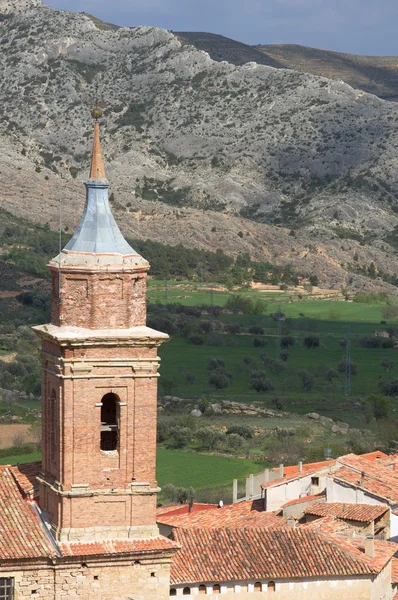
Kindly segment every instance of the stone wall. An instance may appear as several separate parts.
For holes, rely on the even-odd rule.
[[[106,560],[92,559],[86,556],[83,563],[74,559],[58,560],[56,565],[33,564],[29,566],[5,569],[0,568],[0,577],[13,577],[15,588],[15,600],[32,599],[58,600],[62,598],[74,598],[84,600],[132,600],[165,600],[169,598],[170,576],[170,558],[133,557],[125,558],[107,556]]]
[[[275,590],[268,588],[268,581],[235,582],[221,583],[220,588],[221,595],[224,600],[254,600],[264,598],[283,600],[306,600],[310,598],[326,600],[373,600],[377,597],[386,600],[392,600],[392,590],[390,580],[391,576],[390,563],[379,576],[372,582],[371,578],[361,577],[354,577],[348,578],[337,577],[333,579],[323,579],[279,581],[275,581]],[[213,584],[206,584],[206,597],[210,600],[220,599],[220,593],[213,593]],[[182,597],[185,585],[171,586],[176,589],[176,596],[170,597]],[[191,596],[199,595],[199,584],[189,586]],[[261,584],[261,591],[254,591],[256,582]]]

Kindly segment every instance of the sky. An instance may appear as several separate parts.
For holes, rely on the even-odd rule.
[[[58,8],[79,12],[88,12],[103,20],[125,26],[150,25],[178,31],[203,31],[217,33],[250,44],[264,44],[287,43],[300,44],[317,48],[360,54],[381,55],[398,55],[398,0],[43,0],[47,4]]]

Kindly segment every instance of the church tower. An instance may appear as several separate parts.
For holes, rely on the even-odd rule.
[[[86,184],[86,201],[83,215],[75,234],[60,254],[49,263],[52,275],[52,323],[34,328],[42,341],[42,392],[43,448],[42,471],[39,477],[41,508],[47,513],[54,537],[61,541],[73,541],[150,537],[158,535],[155,513],[158,488],[156,480],[156,437],[158,357],[156,348],[169,337],[146,326],[146,282],[149,265],[124,239],[111,213],[108,198],[109,183],[106,179],[100,143],[99,108],[93,111],[94,123],[94,143],[90,176]]]

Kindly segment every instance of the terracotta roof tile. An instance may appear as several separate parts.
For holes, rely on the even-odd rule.
[[[38,493],[38,484],[36,480],[37,476],[41,470],[41,462],[35,462],[31,463],[25,464],[10,467],[11,470],[20,488],[24,495],[28,497],[33,499]]]
[[[159,507],[156,512],[157,516],[167,514],[169,515],[186,514],[190,513],[190,504],[179,504],[177,505],[172,505]],[[201,511],[214,509],[219,506],[216,504],[212,504],[194,503],[192,506],[192,512],[196,513],[197,512]]]
[[[206,582],[241,581],[257,579],[325,577],[332,577],[376,574],[381,570],[375,562],[371,563],[358,548],[352,547],[344,541],[333,539],[317,532],[300,528],[272,530],[253,528],[238,529],[234,528],[191,528],[187,529],[177,528],[173,532],[174,539],[182,545],[182,549],[175,556],[172,563],[171,580],[173,584]],[[389,548],[390,555],[396,551],[395,544],[393,549]],[[383,562],[388,553],[384,553]]]
[[[222,509],[217,508],[190,514],[174,515],[165,514],[156,516],[158,523],[175,527],[194,528],[200,527],[205,528],[236,527],[246,528],[245,527],[277,528],[285,526],[288,521],[281,515],[280,511],[272,512],[265,512],[262,499],[253,501],[245,501],[230,505],[225,505]]]
[[[365,464],[362,470],[358,470],[358,464],[357,462],[355,470],[351,464],[347,467],[343,467],[333,474],[333,479],[346,483],[356,488],[362,489],[375,496],[381,497],[393,504],[398,503],[398,471],[394,471],[381,465],[375,465],[374,469],[367,469]]]
[[[0,560],[7,560],[56,556],[57,553],[48,536],[34,507],[33,503],[23,498],[17,484],[10,467],[0,467]]]
[[[398,584],[398,558],[393,558],[392,561],[392,579],[391,577],[392,584]]]
[[[87,542],[65,542],[58,545],[63,556],[77,556],[100,555],[121,554],[141,552],[155,552],[169,549],[172,550],[179,548],[179,544],[163,536],[153,537],[154,538],[123,540],[111,540]]]
[[[360,522],[372,522],[389,510],[386,506],[380,505],[345,503],[315,502],[317,503],[313,503],[304,510],[304,514],[322,517],[328,516]]]
[[[319,494],[305,496],[291,500],[291,501],[285,503],[282,507],[283,508],[302,503],[314,501],[321,498],[326,498],[326,494],[325,493],[321,493]]]

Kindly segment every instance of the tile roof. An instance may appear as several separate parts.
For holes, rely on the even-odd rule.
[[[299,528],[291,529],[268,530],[260,528],[241,529],[231,528],[191,528],[187,529],[177,528],[173,530],[173,538],[183,546],[173,559],[171,575],[172,584],[207,582],[240,581],[259,579],[273,579],[352,576],[360,575],[364,576],[379,573],[381,563],[385,564],[396,550],[396,545],[387,543],[388,552],[383,548],[383,556],[375,560],[365,557],[364,553],[344,540],[328,537],[316,531]],[[376,554],[380,552],[376,543]]]
[[[315,462],[311,463],[302,463],[302,471],[299,470],[299,466],[297,465],[288,466],[284,466],[284,476],[289,477],[303,473],[307,471],[311,471],[326,468],[335,464],[336,461],[334,459],[332,460]],[[272,470],[275,471],[279,471],[279,466]]]
[[[285,503],[282,507],[283,508],[298,504],[302,504],[302,503],[314,501],[318,499],[318,500],[322,498],[326,499],[326,494],[324,493],[319,493],[321,494],[309,495],[294,499]]]
[[[392,575],[391,580],[392,584],[398,584],[398,558],[393,557],[395,558],[392,559]]]
[[[335,466],[336,462],[335,460],[331,461],[325,461],[321,463],[314,463],[303,465],[302,471],[298,471],[298,467],[294,467],[290,472],[290,467],[286,467],[284,470],[285,476],[271,481],[262,483],[260,488],[264,489],[275,486],[280,485],[288,481],[305,477],[321,472],[327,472],[330,468]]]
[[[304,509],[304,514],[317,516],[321,517],[328,516],[361,522],[371,522],[381,516],[389,510],[386,506],[382,505],[359,504],[335,502],[316,502]]]
[[[32,463],[24,464],[10,467],[14,477],[16,480],[23,494],[28,497],[33,499],[34,497],[38,495],[38,483],[35,479],[41,470],[41,462],[34,462]]]
[[[11,467],[0,467],[0,560],[51,557],[58,555],[48,536],[32,502],[25,500],[22,496],[15,479]]]
[[[205,528],[236,527],[244,528],[249,527],[260,527],[265,529],[282,527],[287,524],[287,520],[281,515],[280,511],[272,512],[264,512],[264,505],[262,500],[257,500],[253,501],[245,501],[230,505],[225,505],[222,509],[217,508],[210,510],[179,515],[157,514],[157,522],[166,525],[174,527],[193,528]]]
[[[73,543],[69,542],[59,543],[60,550],[63,556],[78,556],[99,555],[122,554],[141,552],[156,552],[164,550],[173,550],[179,548],[179,544],[163,536],[153,537],[154,538],[123,540],[111,540],[87,542],[77,542]]]
[[[392,504],[398,504],[398,471],[394,471],[381,465],[377,465],[374,469],[366,469],[365,465],[363,470],[353,469],[350,464],[350,468],[342,467],[335,473],[332,476],[335,481],[345,483],[356,488],[362,489],[374,496],[380,497]]]
[[[156,513],[158,516],[166,514],[168,515],[187,514],[192,514],[192,512],[197,512],[207,510],[211,510],[216,508],[219,506],[216,504],[193,503],[192,507],[192,511],[190,511],[190,504],[182,504],[173,505],[158,507]]]

